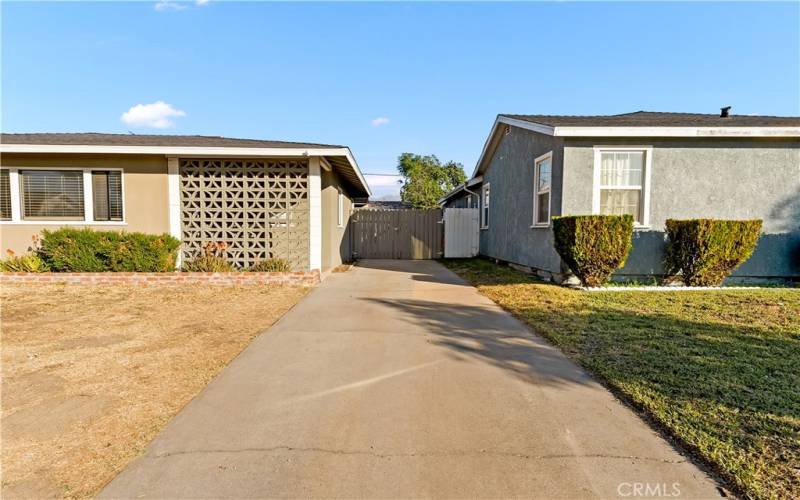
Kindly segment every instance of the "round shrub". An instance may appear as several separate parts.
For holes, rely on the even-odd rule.
[[[596,287],[605,283],[613,272],[624,265],[632,245],[633,219],[630,215],[593,215],[591,216],[571,216],[553,217],[554,244],[557,251],[570,270],[575,274],[584,286]]]
[[[685,286],[718,286],[742,263],[750,257],[756,246],[760,236],[762,220],[732,220],[698,219],[683,220],[669,219],[665,222],[668,240],[665,258],[665,270],[668,275],[680,274]]]

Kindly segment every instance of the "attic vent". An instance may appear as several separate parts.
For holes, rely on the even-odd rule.
[[[506,125],[504,132],[505,135],[508,135],[510,132],[510,126]]]
[[[723,118],[728,118],[731,107],[732,106],[728,106],[720,108],[720,117]]]

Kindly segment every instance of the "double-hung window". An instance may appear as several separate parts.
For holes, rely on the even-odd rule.
[[[481,228],[488,228],[489,224],[490,195],[490,183],[486,183],[482,185],[481,196],[481,211],[480,224]]]
[[[0,220],[16,223],[71,223],[123,223],[123,200],[122,171],[118,169],[64,168],[37,169],[29,168],[2,168],[0,172]]]
[[[631,148],[627,147],[615,148],[595,148],[595,177],[594,212],[605,215],[631,215],[638,226],[646,226],[649,222],[649,174],[652,150],[648,148]]]
[[[552,173],[552,152],[548,152],[534,160],[534,186],[533,209],[533,226],[548,226],[550,221],[550,216]]]

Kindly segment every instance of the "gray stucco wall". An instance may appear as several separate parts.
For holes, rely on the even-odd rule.
[[[631,138],[623,141],[618,139],[566,140],[564,150],[564,165],[562,209],[564,214],[576,215],[590,214],[592,210],[594,154],[594,145],[629,145],[653,147],[650,196],[650,228],[635,230],[633,249],[626,265],[618,275],[662,274],[665,219],[673,218],[763,219],[765,233],[752,257],[733,273],[737,277],[800,277],[800,147],[800,141],[772,139],[669,139]]]
[[[534,159],[548,152],[553,151],[552,166],[551,215],[561,215],[561,198],[563,143],[561,139],[510,126],[508,133],[503,136],[483,174],[483,184],[490,183],[490,203],[489,228],[480,230],[480,254],[487,256],[552,272],[561,272],[561,261],[553,246],[552,228],[531,228],[533,219]]]

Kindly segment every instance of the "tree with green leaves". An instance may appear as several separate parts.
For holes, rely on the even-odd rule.
[[[440,160],[434,155],[423,156],[410,153],[402,153],[398,159],[398,171],[404,179],[401,189],[401,200],[410,204],[415,208],[425,209],[438,207],[438,200],[461,183],[467,181],[462,165],[452,161],[442,164]]]

